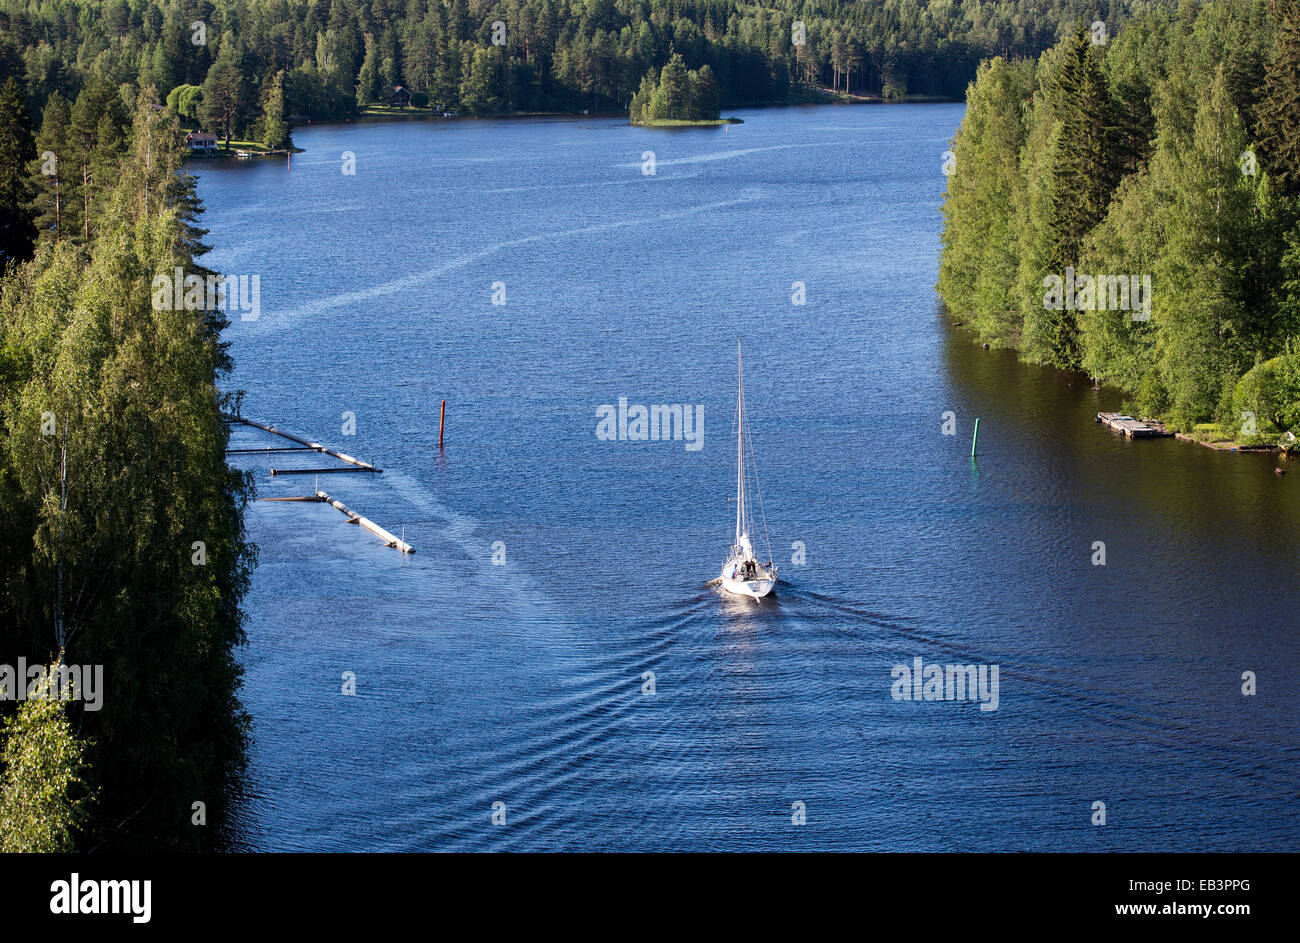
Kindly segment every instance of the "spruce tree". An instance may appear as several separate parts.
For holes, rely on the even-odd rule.
[[[690,116],[697,120],[717,120],[720,116],[720,96],[718,83],[710,66],[706,63],[697,71],[692,73],[691,88],[692,107]]]
[[[266,85],[263,91],[263,111],[261,123],[262,144],[271,149],[276,150],[288,147],[290,142],[289,126],[285,120],[284,109],[284,73],[280,70]]]
[[[659,84],[651,103],[651,117],[658,119],[681,119],[687,117],[690,91],[689,79],[683,58],[675,53],[664,67],[660,75]]]
[[[0,88],[0,272],[12,262],[30,257],[36,233],[32,215],[33,187],[27,170],[34,146],[32,122],[26,110],[24,91],[12,76]]]
[[[1061,93],[1059,117],[1062,123],[1061,158],[1053,171],[1057,184],[1056,224],[1059,228],[1058,263],[1062,266],[1076,263],[1084,237],[1102,218],[1121,175],[1121,155],[1117,130],[1118,116],[1088,32],[1080,29],[1067,47],[1059,82]]]
[[[380,70],[378,45],[374,36],[367,34],[365,38],[365,56],[357,78],[357,100],[360,105],[379,103],[386,101],[381,96],[383,81]]]
[[[1267,166],[1281,191],[1291,197],[1300,196],[1300,0],[1276,0],[1276,46],[1274,58],[1268,69],[1265,85],[1265,96],[1258,110],[1260,143]]]

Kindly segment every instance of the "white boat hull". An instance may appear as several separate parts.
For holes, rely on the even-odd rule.
[[[727,591],[733,594],[758,599],[768,595],[776,584],[776,579],[736,580],[724,576],[720,579],[722,587]]]
[[[720,583],[725,590],[733,594],[758,599],[768,595],[776,585],[777,574],[775,566],[765,567],[755,561],[738,560],[734,558],[724,564],[720,577]],[[748,561],[749,569],[745,571],[745,566]],[[742,572],[749,574],[745,577]]]

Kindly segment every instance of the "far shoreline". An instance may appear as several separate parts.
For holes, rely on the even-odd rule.
[[[580,120],[592,118],[628,120],[630,126],[642,127],[647,125],[632,125],[625,110],[541,111],[517,111],[478,115],[458,114],[447,116],[430,108],[393,109],[389,106],[381,106],[384,110],[369,112],[363,110],[358,115],[347,118],[309,118],[294,115],[289,119],[292,127],[303,127],[319,125],[342,125],[369,122],[424,120],[458,121],[545,118]],[[758,110],[820,106],[836,106],[930,104],[963,104],[966,100],[961,97],[911,95],[898,99],[862,96],[828,98],[820,100],[788,100],[764,102],[737,103],[727,107],[732,110]],[[723,118],[707,122],[711,124],[743,123]]]
[[[447,115],[428,109],[394,109],[389,106],[381,106],[384,110],[370,113],[363,111],[355,117],[315,119],[294,116],[289,119],[291,129],[318,126],[342,126],[367,123],[440,120],[444,121],[554,119],[564,120],[607,119],[623,119],[629,127],[672,130],[699,127],[723,127],[734,124],[745,124],[744,120],[733,116],[710,120],[660,119],[649,123],[635,124],[630,121],[626,111],[600,111],[578,112],[545,111],[535,112],[518,111],[487,115]],[[758,110],[851,105],[962,104],[965,99],[918,95],[895,99],[861,96],[829,98],[820,100],[765,102],[735,105],[736,110]],[[237,142],[244,147],[227,152],[221,151],[210,154],[190,154],[189,158],[207,161],[236,161],[304,153],[305,149],[291,143],[287,154],[285,149],[270,150],[261,149],[253,142]]]

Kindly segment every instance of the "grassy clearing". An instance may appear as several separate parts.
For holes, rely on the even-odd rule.
[[[242,140],[231,138],[229,151],[225,149],[224,139],[218,139],[217,145],[209,156],[196,152],[190,156],[207,156],[219,158],[236,158],[236,152],[242,151],[255,156],[280,155],[285,153],[284,149],[271,149],[259,141]],[[288,149],[291,153],[301,153],[302,149],[291,144]]]
[[[364,106],[359,113],[361,117],[429,117],[441,114],[428,107],[420,108],[413,106],[404,107],[389,105],[372,104]]]
[[[1271,426],[1260,429],[1256,434],[1250,435],[1244,434],[1240,428],[1225,428],[1221,423],[1199,423],[1194,425],[1191,432],[1183,435],[1187,439],[1218,450],[1256,450],[1277,448],[1282,433]]]

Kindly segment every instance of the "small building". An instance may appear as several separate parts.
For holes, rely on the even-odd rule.
[[[186,135],[185,142],[187,147],[192,151],[201,151],[209,155],[216,149],[218,141],[217,136],[211,133],[197,132],[191,132]]]
[[[392,98],[392,105],[404,108],[409,106],[411,97],[411,92],[404,87],[399,85],[394,88]]]

